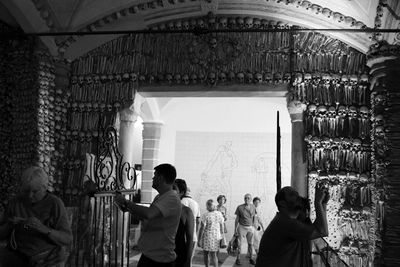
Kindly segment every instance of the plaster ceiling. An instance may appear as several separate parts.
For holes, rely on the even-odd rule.
[[[206,16],[210,11],[217,16],[252,16],[280,21],[290,24],[310,28],[343,29],[351,29],[389,27],[398,27],[397,17],[393,16],[399,8],[398,0],[387,0],[387,5],[382,8],[378,0],[278,0],[67,0],[1,0],[5,8],[0,15],[7,14],[9,21],[17,22],[24,31],[29,33],[50,32],[71,32],[137,30],[147,29],[156,24],[175,19],[189,19],[193,17]],[[41,37],[54,56],[62,52],[66,58],[74,59],[109,40],[120,36],[117,34],[113,35],[60,36],[56,37],[51,36]],[[324,32],[333,37],[343,41],[362,52],[366,52],[373,41],[372,35],[365,33],[341,32]]]

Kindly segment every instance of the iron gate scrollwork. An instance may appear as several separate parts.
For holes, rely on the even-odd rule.
[[[103,192],[121,190],[131,190],[135,185],[137,176],[134,168],[130,164],[129,162],[123,162],[123,158],[118,149],[118,142],[117,133],[114,127],[108,127],[103,133],[102,140],[99,144],[97,161],[95,161],[94,168],[94,182],[96,183],[98,192]],[[126,186],[126,184],[131,184],[130,186]]]
[[[85,194],[81,198],[80,205],[74,214],[75,220],[73,224],[74,237],[75,237],[68,266],[129,266],[131,244],[130,227],[131,217],[128,212],[122,212],[114,203],[115,190],[125,195],[130,200],[140,201],[140,189],[137,188],[137,177],[135,169],[131,166],[129,162],[124,162],[123,156],[118,149],[118,141],[117,132],[114,127],[107,127],[99,136],[99,142],[96,156],[90,155],[93,160],[91,164],[88,164],[83,185]]]

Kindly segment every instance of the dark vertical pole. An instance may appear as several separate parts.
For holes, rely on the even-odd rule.
[[[276,159],[276,177],[277,191],[281,189],[281,145],[280,141],[281,137],[280,133],[279,116],[279,111],[277,111],[277,136],[276,140],[277,144]]]

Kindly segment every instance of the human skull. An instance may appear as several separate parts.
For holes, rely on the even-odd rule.
[[[320,105],[319,107],[318,105],[317,112],[319,117],[325,117],[326,115],[327,109],[324,105]]]
[[[349,117],[356,118],[358,116],[357,109],[355,106],[350,106],[348,112]]]
[[[304,79],[305,83],[310,83],[312,79],[312,77],[310,73],[305,73],[304,75]]]
[[[335,84],[340,82],[340,76],[336,74],[332,74],[331,77],[332,84],[333,82]]]
[[[364,85],[368,83],[369,79],[368,75],[366,74],[362,74],[360,77],[360,83]]]
[[[308,114],[312,116],[314,116],[316,112],[317,108],[316,105],[312,104],[310,104],[310,106],[309,104],[307,108],[308,110]]]
[[[228,23],[229,28],[233,29],[234,28],[236,27],[236,19],[232,17],[233,18],[229,18]]]
[[[107,75],[104,74],[100,76],[101,83],[103,83],[103,84],[107,82]]]
[[[151,84],[155,83],[156,79],[156,76],[151,74],[148,76],[149,85],[150,84]]]
[[[354,86],[357,85],[358,81],[358,79],[357,75],[351,75],[350,78],[350,82],[349,80],[350,84],[350,85]]]
[[[361,149],[362,144],[360,139],[356,138],[354,139],[353,140],[352,146],[353,150],[358,151],[362,150]]]
[[[260,27],[263,29],[268,29],[269,27],[269,21],[265,19],[263,19],[262,18]]]
[[[100,76],[96,74],[95,76],[94,74],[93,81],[96,85],[97,84],[100,82]]]
[[[285,73],[283,77],[283,83],[289,83],[291,79],[290,74],[291,73]]]
[[[299,72],[295,74],[294,84],[301,84],[303,80],[303,76],[302,73]]]
[[[268,72],[267,71],[264,75],[264,80],[265,82],[270,84],[271,83],[273,82],[273,77],[272,73]]]
[[[338,107],[338,116],[343,117],[347,115],[347,108],[344,106],[342,105]]]
[[[229,71],[231,72],[228,72],[228,81],[231,82],[235,81],[236,75],[233,71]]]
[[[85,76],[81,75],[79,76],[78,77],[78,84],[81,85],[84,83],[84,77]]]
[[[204,23],[203,19],[198,19],[197,22],[197,26],[203,29],[205,27],[205,23]]]
[[[204,73],[202,71],[200,74],[199,72],[198,78],[198,82],[202,83],[202,84],[206,81],[206,77]]]
[[[107,81],[112,82],[114,79],[114,75],[110,74],[107,76]]]
[[[333,19],[338,22],[340,23],[340,22],[344,21],[344,17],[345,17],[344,15],[338,12],[334,12],[333,15]]]
[[[188,85],[190,82],[189,75],[188,74],[184,74],[182,77],[182,80],[185,85]]]
[[[181,75],[178,73],[177,72],[174,76],[174,80],[176,84],[180,84],[181,82]]]
[[[327,149],[331,147],[331,142],[330,138],[325,136],[324,138],[323,136],[321,143],[323,148]]]
[[[244,74],[242,72],[238,72],[240,73],[237,73],[236,78],[237,78],[237,82],[242,83],[244,83]]]
[[[280,73],[276,73],[273,75],[273,79],[275,84],[280,83],[282,83],[282,74]]]
[[[129,76],[130,74],[130,78],[132,82],[136,82],[138,78],[138,77],[136,73],[130,73]]]
[[[312,74],[312,80],[313,84],[314,84],[316,85],[320,83],[321,79],[321,75],[319,73],[316,73]]]
[[[209,45],[211,49],[215,49],[217,46],[217,39],[215,38],[211,38],[209,42]]]
[[[386,105],[387,99],[385,95],[378,94],[374,96],[374,104],[377,105]]]
[[[359,110],[360,116],[363,118],[367,119],[369,116],[369,111],[368,107],[364,106],[361,106]]]
[[[190,29],[190,25],[188,20],[186,20],[182,22],[182,26],[183,30],[189,30]]]
[[[383,126],[377,126],[375,129],[375,137],[381,138],[385,137],[385,133],[384,128]]]
[[[246,29],[250,29],[253,28],[253,18],[249,17],[246,17],[245,20],[245,24],[244,24]]]
[[[383,126],[385,122],[384,117],[381,115],[377,115],[376,117],[375,115],[374,121],[376,126]]]
[[[92,81],[92,76],[91,75],[87,75],[86,77],[85,75],[85,82],[87,85],[91,85],[93,80]]]
[[[194,73],[192,73],[190,77],[190,80],[192,84],[197,84],[197,75]]]
[[[261,23],[260,19],[256,18],[254,18],[253,23],[253,28],[255,29],[259,29],[261,25]]]
[[[218,78],[221,83],[225,83],[227,80],[226,74],[224,72],[220,72],[218,76]]]
[[[221,17],[219,20],[219,24],[220,28],[225,29],[227,28],[228,24],[228,19],[225,17]]]
[[[194,18],[193,17],[190,21],[190,28],[193,29],[197,27],[197,20]]]
[[[330,108],[329,106],[328,113],[328,117],[334,118],[336,115],[336,111],[335,107],[331,106]]]
[[[71,84],[74,85],[78,83],[78,77],[75,75],[74,74],[71,78]]]
[[[344,75],[341,76],[341,83],[343,83],[345,85],[349,84],[348,83],[348,76],[344,74]]]
[[[210,72],[207,77],[207,81],[209,85],[215,85],[217,80],[216,78],[217,78],[216,74],[214,72]]]
[[[254,79],[257,84],[261,84],[263,81],[263,77],[261,73],[256,73],[255,75],[255,79]]]
[[[253,82],[253,74],[251,73],[246,73],[245,78],[245,82],[249,84]]]
[[[165,79],[166,77],[166,81],[170,86],[172,84],[173,80],[173,76],[170,74],[166,74]]]
[[[244,26],[244,21],[242,17],[238,17],[236,20],[237,27],[238,26],[241,30]]]
[[[170,21],[171,22],[168,22],[167,26],[169,30],[174,30],[175,28],[174,22]]]
[[[177,20],[177,22],[176,20],[174,24],[175,30],[182,30],[182,22],[180,20]]]
[[[115,77],[115,79],[117,82],[121,82],[122,80],[122,76],[119,74],[118,73]]]
[[[325,73],[325,74],[322,75],[322,82],[327,85],[329,85],[331,81],[331,77],[330,75]]]
[[[142,74],[140,75],[139,76],[139,81],[142,85],[143,84],[146,82],[146,76]]]

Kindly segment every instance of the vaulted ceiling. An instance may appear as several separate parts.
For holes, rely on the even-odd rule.
[[[11,25],[18,26],[28,33],[65,32],[85,32],[106,31],[139,30],[148,29],[155,25],[177,19],[187,20],[204,16],[211,13],[217,16],[257,17],[261,19],[279,21],[283,23],[313,29],[331,29],[398,28],[399,24],[397,13],[400,8],[399,0],[312,0],[308,1],[304,0],[1,0],[0,5],[0,18]],[[100,45],[121,35],[119,34],[108,35],[60,36],[41,36],[43,41],[54,55],[63,53],[66,58],[74,59]],[[374,37],[372,33],[337,31],[324,33],[345,42],[356,49],[365,53],[376,39],[383,38],[391,43],[397,43],[397,36],[393,34],[385,34]]]

